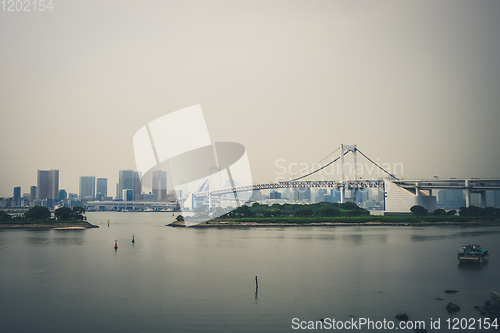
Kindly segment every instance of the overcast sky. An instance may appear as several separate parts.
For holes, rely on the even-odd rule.
[[[197,104],[201,104],[212,141],[239,142],[247,148],[254,183],[273,181],[282,170],[275,164],[315,163],[342,144],[355,144],[371,158],[388,164],[403,163],[405,178],[440,177],[500,177],[500,1],[332,1],[305,0],[301,1],[64,1],[52,0],[53,12],[6,12],[0,7],[0,196],[12,196],[14,186],[21,186],[24,194],[36,183],[36,169],[60,169],[60,187],[77,194],[79,176],[86,175],[109,178],[108,193],[114,195],[119,169],[135,169],[132,136],[145,124],[168,113]]]

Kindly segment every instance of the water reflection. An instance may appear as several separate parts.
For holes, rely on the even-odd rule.
[[[52,240],[55,245],[82,245],[84,244],[83,237],[81,236],[75,236],[71,237],[57,237]]]
[[[376,234],[372,235],[368,234],[363,235],[359,234],[353,234],[349,235],[346,235],[342,236],[342,240],[348,243],[350,243],[354,245],[359,245],[375,243],[384,244],[388,243],[387,235],[385,234]]]
[[[363,236],[359,234],[354,234],[349,235],[346,235],[342,236],[343,241],[348,242],[346,243],[351,243],[355,245],[359,245],[363,244]]]
[[[410,238],[411,242],[417,242],[430,241],[446,239],[451,239],[460,237],[456,234],[452,234],[454,235],[433,235],[429,236],[425,235],[410,235]]]
[[[464,263],[460,262],[457,267],[461,270],[466,271],[478,271],[489,268],[488,267],[488,261],[481,263]]]
[[[45,246],[49,244],[50,244],[50,239],[46,237],[42,237],[38,236],[38,237],[33,236],[29,236],[25,238],[25,241],[26,245],[33,246]]]
[[[500,233],[499,231],[468,231],[466,232],[458,232],[446,235],[410,235],[410,240],[413,242],[431,241],[438,240],[449,239],[464,238],[477,237],[487,235],[496,234]]]

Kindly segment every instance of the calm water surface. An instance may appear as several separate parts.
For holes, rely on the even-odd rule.
[[[484,304],[492,290],[500,290],[500,227],[293,227],[283,228],[191,229],[165,227],[173,218],[169,213],[87,213],[88,220],[101,228],[78,231],[55,231],[6,230],[0,233],[0,325],[3,332],[292,332],[292,318],[303,320],[367,318],[374,320],[393,320],[396,313],[405,312],[415,321],[450,317],[444,308],[449,301],[460,305],[462,309],[455,317],[464,318],[482,318],[472,306]],[[490,249],[491,257],[488,265],[457,265],[456,250],[467,242],[480,244]],[[445,289],[457,289],[457,294],[445,294]],[[255,289],[255,275],[259,281],[258,294]],[[119,247],[116,253],[113,248],[116,238]],[[132,244],[132,234],[137,242]]]

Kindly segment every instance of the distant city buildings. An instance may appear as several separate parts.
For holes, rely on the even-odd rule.
[[[134,199],[132,199],[138,201],[142,200],[141,193],[142,195],[142,187],[141,180],[139,176],[138,172],[134,172],[134,185],[133,189],[134,193]]]
[[[132,194],[133,193],[135,182],[135,172],[132,170],[120,170],[119,173],[119,181],[117,191],[118,199],[121,199],[125,201],[125,198],[123,198],[123,190],[132,190]],[[128,201],[132,201],[133,199],[132,200],[128,200]]]
[[[37,199],[41,200],[48,199],[58,200],[59,192],[59,170],[38,170],[37,175],[37,185],[36,189],[37,195]]]
[[[96,196],[97,200],[102,201],[106,199],[107,197],[107,178],[97,178],[96,183]]]
[[[327,189],[319,189],[317,192],[317,196],[315,200],[315,202],[322,202],[326,201],[326,197],[328,196],[328,192]]]
[[[153,171],[152,176],[152,193],[154,196],[155,194],[158,201],[167,201],[168,197],[167,196],[167,171],[157,170],[157,171]]]
[[[95,176],[82,176],[80,177],[79,188],[79,197],[82,199],[94,200],[95,198]]]
[[[16,205],[18,205],[20,204],[21,192],[21,187],[14,187],[13,196],[13,201],[14,201]]]
[[[63,189],[62,189],[60,190],[59,191],[59,201],[61,201],[67,199],[67,191]]]
[[[122,191],[122,200],[125,201],[134,201],[134,191],[131,189],[125,189],[123,190]]]
[[[30,189],[30,200],[32,201],[36,200],[37,196],[37,187],[35,186],[31,186]]]
[[[270,197],[268,198],[273,199],[281,199],[281,193],[277,191],[273,190],[270,191]]]
[[[458,208],[466,205],[465,194],[463,190],[446,189],[442,190],[439,190],[437,200],[437,207],[447,209],[458,209]]]

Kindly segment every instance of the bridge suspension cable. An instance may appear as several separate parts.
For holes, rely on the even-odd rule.
[[[362,155],[369,161],[379,168],[380,169],[386,173],[390,176],[397,180],[400,180],[396,176],[389,172],[384,169],[376,163],[366,156],[363,152],[356,148],[357,151]]]
[[[340,156],[330,162],[326,164],[322,167],[303,176],[290,180],[291,181],[299,180],[315,173],[323,169],[332,164],[341,158]],[[343,154],[345,155],[350,151],[347,151]]]
[[[341,148],[338,148],[336,149],[328,155],[315,164],[319,164],[326,159],[332,155]],[[299,172],[292,175],[291,175],[287,181],[292,181],[301,178],[291,179],[294,177],[300,174],[300,172]],[[305,170],[306,172],[312,167],[314,167],[314,165],[311,165],[313,166],[309,167]],[[312,172],[315,173],[316,171]],[[317,170],[318,171],[322,169]]]

